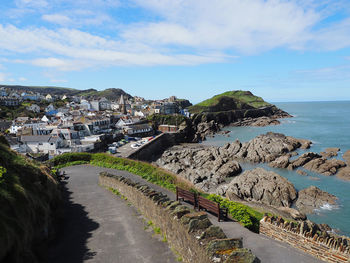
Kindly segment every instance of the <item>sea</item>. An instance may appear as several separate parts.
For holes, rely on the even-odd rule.
[[[336,158],[341,159],[344,152],[350,149],[350,101],[331,101],[327,102],[293,102],[273,103],[278,107],[292,115],[292,118],[280,119],[281,125],[261,127],[225,127],[223,130],[231,131],[226,135],[217,135],[201,143],[206,145],[221,146],[228,142],[232,142],[237,139],[242,142],[246,142],[261,134],[269,132],[276,132],[297,138],[307,139],[312,141],[312,145],[310,149],[306,150],[299,150],[299,155],[306,151],[320,152],[330,147],[336,147],[340,148],[339,154]],[[262,167],[268,170],[274,171],[292,182],[297,190],[303,189],[313,185],[338,197],[337,205],[332,205],[326,204],[312,213],[307,215],[309,219],[317,223],[325,223],[331,226],[334,231],[342,235],[350,236],[350,181],[342,180],[335,176],[325,176],[307,171],[309,175],[305,176],[300,175],[294,171],[289,171],[285,169],[272,168],[264,164],[241,163],[243,170],[253,169],[257,167]]]

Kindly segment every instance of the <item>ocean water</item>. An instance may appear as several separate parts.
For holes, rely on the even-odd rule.
[[[350,150],[350,101],[344,101],[340,102],[304,102],[282,103],[275,103],[275,105],[293,115],[293,118],[281,119],[281,125],[262,127],[227,127],[223,129],[230,131],[229,136],[221,135],[217,135],[213,138],[209,138],[202,144],[220,146],[238,139],[242,142],[246,142],[259,135],[270,131],[282,133],[289,136],[311,140],[313,143],[310,149],[305,151],[321,152],[329,147],[339,147],[341,150],[337,158],[342,159],[342,155],[345,151]],[[338,202],[336,206],[325,205],[313,213],[308,215],[309,219],[315,222],[328,224],[337,232],[350,236],[350,181],[345,181],[340,179],[335,176],[325,176],[312,173],[308,171],[309,176],[302,176],[293,171],[289,171],[285,169],[276,169],[263,164],[256,165],[247,163],[241,164],[243,169],[252,169],[258,166],[274,171],[285,177],[295,185],[296,189],[300,190],[313,185],[338,197]],[[305,150],[300,150],[301,154]]]

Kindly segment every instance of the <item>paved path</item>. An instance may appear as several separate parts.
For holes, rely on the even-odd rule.
[[[98,185],[98,171],[105,170],[87,166],[72,166],[64,169],[69,177],[65,193],[66,205],[64,225],[55,242],[49,249],[48,258],[48,262],[53,263],[103,262],[104,263],[135,263],[139,262],[160,263],[168,262],[169,263],[177,262],[174,255],[165,243],[152,236],[152,233],[144,230],[145,223],[137,212],[135,208],[128,206],[124,200]]]
[[[68,185],[72,185],[78,183],[83,185],[79,186],[84,192],[79,195],[83,195],[84,204],[89,204],[87,207],[92,216],[96,214],[99,222],[103,226],[108,219],[110,212],[106,214],[110,209],[114,202],[118,202],[118,209],[125,209],[125,203],[119,204],[120,199],[116,198],[110,199],[107,190],[97,186],[98,174],[102,171],[107,171],[114,174],[118,174],[129,178],[135,182],[140,182],[148,185],[156,190],[168,195],[171,199],[175,200],[175,194],[167,190],[144,180],[140,177],[128,172],[111,169],[83,165],[66,168],[67,174],[71,176]],[[294,248],[289,245],[258,234],[253,233],[236,222],[218,222],[216,217],[209,215],[209,218],[213,224],[221,227],[229,238],[239,237],[243,237],[243,243],[244,247],[251,249],[254,254],[260,259],[262,263],[318,263],[323,262],[301,251]],[[95,244],[90,251],[96,252],[99,248],[99,243],[105,244],[104,238],[108,239],[108,235],[100,235],[97,242],[92,238],[90,243]],[[136,261],[103,261],[106,262],[150,262],[139,259]],[[166,260],[163,255],[158,258],[163,258],[161,262],[171,262]],[[135,244],[135,250],[138,245],[143,246],[142,242]],[[78,188],[78,186],[73,186],[71,189],[73,190]],[[138,222],[129,222],[136,226]],[[73,179],[74,175],[80,180]],[[115,251],[116,256],[121,252]],[[95,191],[100,194],[95,195]],[[135,215],[130,217],[135,219]],[[103,200],[94,200],[100,198]],[[90,204],[91,201],[96,204]],[[159,262],[155,260],[151,262]],[[99,261],[91,261],[94,262],[101,262]],[[92,230],[93,233],[97,231]],[[130,221],[129,218],[125,219]]]

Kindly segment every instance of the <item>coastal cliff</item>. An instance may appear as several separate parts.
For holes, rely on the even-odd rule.
[[[188,109],[192,115],[191,119],[195,135],[193,141],[199,141],[204,140],[206,136],[214,134],[220,130],[220,127],[229,125],[242,126],[254,125],[257,126],[262,126],[279,124],[278,118],[282,118],[293,117],[286,112],[280,109],[274,105],[264,101],[261,97],[257,97],[249,91],[239,91],[229,91],[215,96],[198,104],[191,106]]]

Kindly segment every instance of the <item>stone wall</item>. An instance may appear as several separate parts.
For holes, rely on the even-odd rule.
[[[339,263],[350,262],[350,241],[348,237],[343,237],[320,230],[318,225],[310,222],[306,222],[294,223],[285,221],[281,218],[271,217],[265,216],[260,222],[260,233],[280,241],[285,242],[318,258],[327,262],[334,262]]]
[[[162,133],[146,144],[143,145],[130,155],[126,158],[136,159],[134,160],[152,161],[156,159],[156,157],[162,154],[164,150],[176,144],[176,139],[174,134],[172,134]]]
[[[229,263],[238,262],[256,262],[257,258],[247,249],[243,248],[241,238],[228,239],[222,230],[218,227],[211,224],[205,212],[196,212],[183,205],[176,201],[172,201],[165,195],[152,189],[145,185],[137,184],[121,176],[104,173],[100,173],[99,182],[101,186],[118,190],[123,195],[149,220],[150,220],[158,227],[160,227],[171,247],[181,255],[184,262],[194,262],[198,263],[221,262]]]

